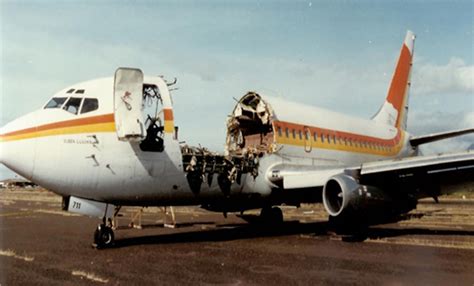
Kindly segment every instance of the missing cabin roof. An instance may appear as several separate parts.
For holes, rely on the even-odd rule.
[[[254,153],[258,155],[265,153],[272,152],[274,143],[274,133],[272,123],[272,113],[271,109],[265,101],[257,93],[249,92],[238,102],[233,112],[230,116],[227,123],[227,141],[226,147],[228,154],[239,154]]]

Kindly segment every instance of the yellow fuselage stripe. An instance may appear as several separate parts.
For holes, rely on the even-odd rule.
[[[59,135],[74,134],[90,133],[97,132],[115,132],[115,126],[114,122],[105,122],[107,123],[102,123],[82,125],[77,126],[65,127],[51,129],[39,131],[34,131],[22,134],[17,135],[5,136],[0,136],[0,142],[4,142],[20,140],[42,137]]]

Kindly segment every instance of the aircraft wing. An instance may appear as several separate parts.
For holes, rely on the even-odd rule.
[[[361,184],[374,185],[385,185],[392,182],[400,182],[408,184],[428,184],[431,186],[438,186],[442,184],[460,183],[470,181],[474,181],[474,152],[468,150],[467,152],[411,157],[402,159],[365,163],[361,165],[359,175],[359,181]]]
[[[269,177],[270,181],[286,189],[308,188],[317,187],[323,187],[332,176],[343,173],[354,177],[359,180],[360,184],[375,185],[387,185],[395,182],[412,183],[424,181],[426,180],[432,184],[453,182],[458,183],[468,181],[474,181],[474,152],[468,150],[467,152],[448,154],[440,154],[428,156],[419,156],[400,159],[387,160],[365,163],[358,166],[346,168],[310,169],[292,169],[291,167],[281,168],[277,171],[273,170]]]

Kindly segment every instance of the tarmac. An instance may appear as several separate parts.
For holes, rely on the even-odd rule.
[[[136,216],[133,222],[135,226],[141,225],[141,229],[128,227],[140,208],[124,208],[115,233],[116,242],[114,248],[98,250],[91,247],[93,233],[100,219],[81,216],[61,211],[61,197],[40,189],[22,189],[10,190],[0,189],[0,285],[232,285],[474,285],[474,199],[440,198],[440,204],[427,200],[422,201],[409,220],[370,228],[367,238],[362,241],[354,241],[327,231],[327,217],[321,205],[303,205],[300,209],[284,207],[285,224],[275,227],[264,227],[249,223],[231,213],[226,219],[222,214],[208,212],[195,207],[174,208],[177,222],[176,228],[163,227],[169,220],[159,208],[148,208],[143,211],[140,224]]]

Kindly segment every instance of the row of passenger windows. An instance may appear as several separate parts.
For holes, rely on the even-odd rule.
[[[299,138],[301,141],[303,138],[308,141],[312,140],[316,143],[319,139],[322,143],[335,144],[343,144],[347,146],[351,146],[379,150],[388,151],[392,148],[378,143],[366,141],[356,140],[351,138],[341,137],[334,135],[325,134],[323,133],[319,134],[314,131],[312,135],[309,130],[304,131],[300,130],[285,128],[284,133],[281,127],[277,127],[278,136],[283,138],[283,134],[287,138],[291,137],[294,139]]]
[[[98,99],[94,98],[70,97],[54,97],[48,102],[44,108],[47,109],[57,108],[61,108],[73,114],[82,114],[90,112],[97,110],[99,106]]]

